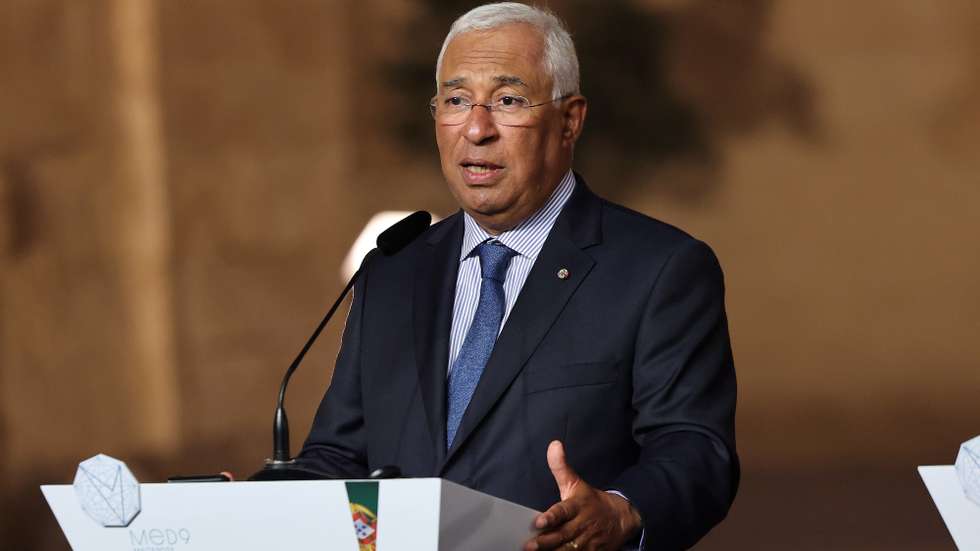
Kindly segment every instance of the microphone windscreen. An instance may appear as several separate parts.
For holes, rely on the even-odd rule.
[[[380,234],[377,239],[377,246],[385,256],[389,256],[395,254],[411,242],[429,227],[431,222],[431,214],[425,211],[417,211],[393,225]]]

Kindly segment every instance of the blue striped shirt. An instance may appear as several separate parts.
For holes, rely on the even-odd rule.
[[[510,261],[504,285],[505,310],[501,325],[502,329],[558,215],[574,190],[576,180],[570,169],[562,179],[546,203],[537,211],[514,228],[495,236],[488,233],[468,214],[463,213],[465,223],[454,305],[450,340],[449,371],[454,364],[473,319],[478,305],[481,282],[480,260],[475,251],[476,247],[487,240],[494,239],[518,253]]]

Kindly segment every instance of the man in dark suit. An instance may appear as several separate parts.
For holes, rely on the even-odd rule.
[[[586,117],[586,99],[579,94],[577,60],[569,35],[553,15],[523,4],[484,5],[460,17],[449,32],[437,65],[437,94],[431,105],[444,176],[462,208],[393,256],[370,255],[363,263],[334,375],[299,459],[308,467],[336,477],[362,477],[378,466],[398,465],[406,476],[437,476],[544,511],[535,521],[540,532],[525,549],[618,549],[625,545],[650,549],[689,548],[726,514],[735,494],[739,472],[734,440],[735,378],[725,315],[722,272],[710,248],[682,231],[599,198],[571,170],[574,146]]]

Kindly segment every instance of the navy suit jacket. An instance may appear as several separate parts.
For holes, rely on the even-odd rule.
[[[647,550],[688,548],[726,515],[736,492],[739,474],[734,438],[736,384],[725,313],[722,271],[710,247],[675,228],[595,196],[579,177],[576,189],[559,216],[503,328],[450,449],[446,450],[447,368],[451,322],[464,223],[461,212],[439,222],[394,256],[370,255],[362,265],[334,374],[299,458],[305,467],[336,477],[365,477],[373,468],[396,464],[408,477],[442,477],[486,493],[543,511],[561,498],[546,462],[546,448],[553,439],[563,441],[569,463],[591,486],[622,492],[643,517]],[[562,280],[556,273],[564,267],[570,274]]]

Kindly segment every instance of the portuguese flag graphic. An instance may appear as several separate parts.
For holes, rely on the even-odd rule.
[[[360,481],[356,482],[346,482],[346,488],[356,534],[360,551],[376,551],[376,543],[378,527],[378,520],[377,516],[379,487],[377,481]]]

